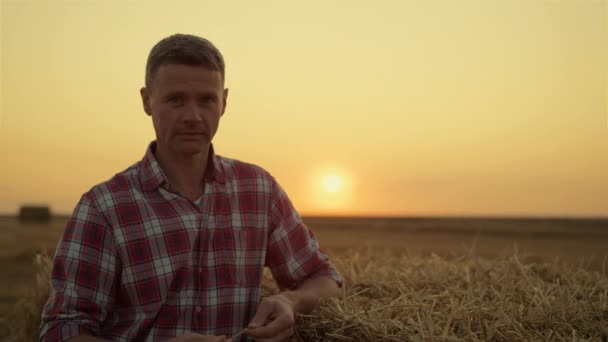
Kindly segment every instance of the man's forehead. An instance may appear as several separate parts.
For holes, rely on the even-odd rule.
[[[205,66],[200,65],[170,64],[164,64],[160,66],[153,80],[153,84],[161,88],[167,88],[184,87],[195,84],[198,87],[205,88],[205,90],[212,90],[223,89],[222,77],[219,71],[213,70]]]

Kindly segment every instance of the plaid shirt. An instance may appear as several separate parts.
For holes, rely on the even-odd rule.
[[[41,341],[64,341],[73,336],[87,334],[118,341],[161,341],[191,332],[207,335],[233,335],[242,330],[254,316],[259,302],[264,266],[269,267],[280,288],[294,289],[311,277],[329,276],[341,285],[342,279],[319,246],[311,230],[304,224],[285,193],[272,176],[260,167],[215,155],[211,146],[203,196],[195,203],[171,191],[165,175],[154,156],[155,142],[151,142],[142,160],[107,181],[96,186],[83,195],[70,218],[57,248],[52,271],[52,291],[42,313]]]

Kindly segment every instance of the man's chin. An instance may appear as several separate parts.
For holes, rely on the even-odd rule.
[[[202,144],[199,142],[195,143],[182,143],[175,147],[172,152],[173,152],[180,155],[186,156],[199,154],[206,151],[209,147],[209,145],[207,144]]]

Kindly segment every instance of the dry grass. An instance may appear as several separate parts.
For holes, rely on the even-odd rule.
[[[25,296],[18,300],[12,317],[12,321],[7,322],[7,328],[2,330],[8,331],[10,340],[17,341],[38,341],[38,331],[40,323],[42,309],[48,297],[50,289],[50,277],[52,266],[52,261],[46,252],[41,252],[36,254],[33,261],[36,271],[35,283],[28,290]]]
[[[351,252],[333,259],[345,278],[347,285],[343,298],[322,305],[314,315],[299,317],[296,341],[326,340],[345,341],[461,341],[524,341],[598,340],[607,338],[605,328],[608,321],[608,276],[604,273],[594,272],[557,262],[547,263],[527,262],[525,258],[516,254],[508,258],[486,259],[470,256],[443,258],[436,255],[429,257],[394,257],[368,252]]]
[[[294,341],[545,341],[608,341],[605,329],[608,322],[608,276],[605,271],[594,271],[561,262],[543,262],[514,253],[509,257],[489,259],[472,255],[441,257],[434,254],[429,257],[392,255],[372,250],[352,251],[333,256],[333,261],[345,277],[346,284],[342,298],[324,303],[311,315],[299,315]],[[51,262],[45,255],[36,257],[38,273],[36,286],[17,305],[13,322],[9,326],[15,341],[36,340],[41,308],[48,293],[48,278]],[[266,294],[276,291],[272,280],[268,274],[263,285]]]

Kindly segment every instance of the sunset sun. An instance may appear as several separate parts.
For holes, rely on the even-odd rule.
[[[342,179],[337,175],[333,174],[329,174],[329,175],[324,176],[322,184],[323,188],[326,192],[333,193],[340,191],[342,187],[343,183]]]
[[[317,213],[340,213],[348,209],[352,205],[355,194],[355,178],[351,171],[346,166],[333,163],[329,163],[324,165],[320,165],[311,171],[309,187],[308,188],[310,196],[309,206]]]

